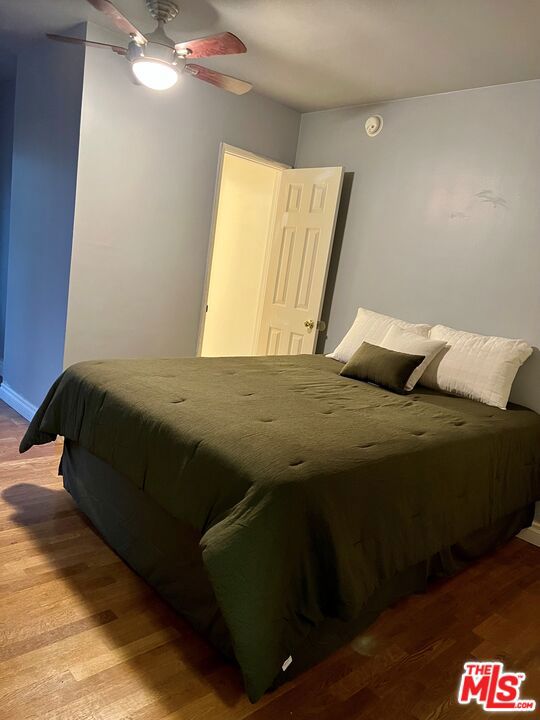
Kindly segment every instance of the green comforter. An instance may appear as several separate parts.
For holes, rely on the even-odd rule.
[[[340,363],[321,356],[258,358],[131,360],[80,363],[68,369],[52,387],[21,442],[21,451],[64,435],[110,464],[174,516],[199,530],[203,559],[232,640],[250,698],[255,701],[276,679],[286,658],[295,654],[295,644],[328,617],[353,620],[381,582],[471,533],[540,498],[540,416],[517,406],[503,411],[471,401],[441,395],[422,389],[404,397],[339,375]]]

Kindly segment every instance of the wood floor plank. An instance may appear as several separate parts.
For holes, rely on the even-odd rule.
[[[61,442],[33,449],[20,457],[17,446],[28,424],[0,402],[0,720],[312,720],[467,720],[487,717],[478,705],[459,706],[455,697],[464,661],[472,659],[502,659],[513,669],[528,673],[522,695],[540,700],[540,549],[517,539],[450,580],[437,582],[427,594],[405,599],[389,610],[348,646],[252,705],[244,694],[240,674],[180,618],[108,548],[75,507],[57,475]]]

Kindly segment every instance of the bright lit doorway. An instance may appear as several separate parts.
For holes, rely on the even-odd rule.
[[[343,175],[343,168],[323,168],[295,169],[223,143],[220,152],[212,232],[199,338],[198,353],[203,356],[236,356],[314,353],[330,256]]]
[[[208,286],[200,353],[204,356],[235,356],[255,354],[263,282],[266,271],[268,248],[272,230],[273,211],[281,173],[286,166],[228,145],[222,145],[217,185],[213,240],[208,271]]]

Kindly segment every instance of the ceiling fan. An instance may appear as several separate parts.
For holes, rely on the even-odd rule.
[[[225,32],[184,42],[176,43],[165,34],[164,25],[176,17],[179,11],[177,4],[171,0],[145,0],[148,11],[157,22],[157,28],[152,32],[144,35],[108,0],[87,0],[93,7],[107,15],[118,29],[129,35],[131,39],[126,47],[52,34],[46,36],[53,40],[110,49],[115,53],[126,57],[131,64],[135,78],[144,85],[155,90],[166,90],[176,83],[181,72],[185,72],[196,78],[238,95],[248,92],[253,86],[249,83],[218,72],[206,67],[185,61],[192,58],[206,58],[212,56],[245,53],[247,48],[240,39],[230,32]]]

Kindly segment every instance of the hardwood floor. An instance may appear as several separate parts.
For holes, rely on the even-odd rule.
[[[313,669],[252,706],[245,697],[237,670],[227,664],[179,618],[109,549],[75,507],[56,474],[62,444],[42,446],[20,457],[17,447],[27,423],[0,402],[0,719],[5,720],[223,720],[308,720],[421,720],[486,718],[478,705],[458,706],[455,695],[464,661],[471,659],[502,659],[510,669],[527,672],[522,697],[540,699],[540,549],[517,539],[452,580],[441,582],[425,595],[411,597],[384,613],[369,631]],[[539,717],[539,710],[523,717]]]

